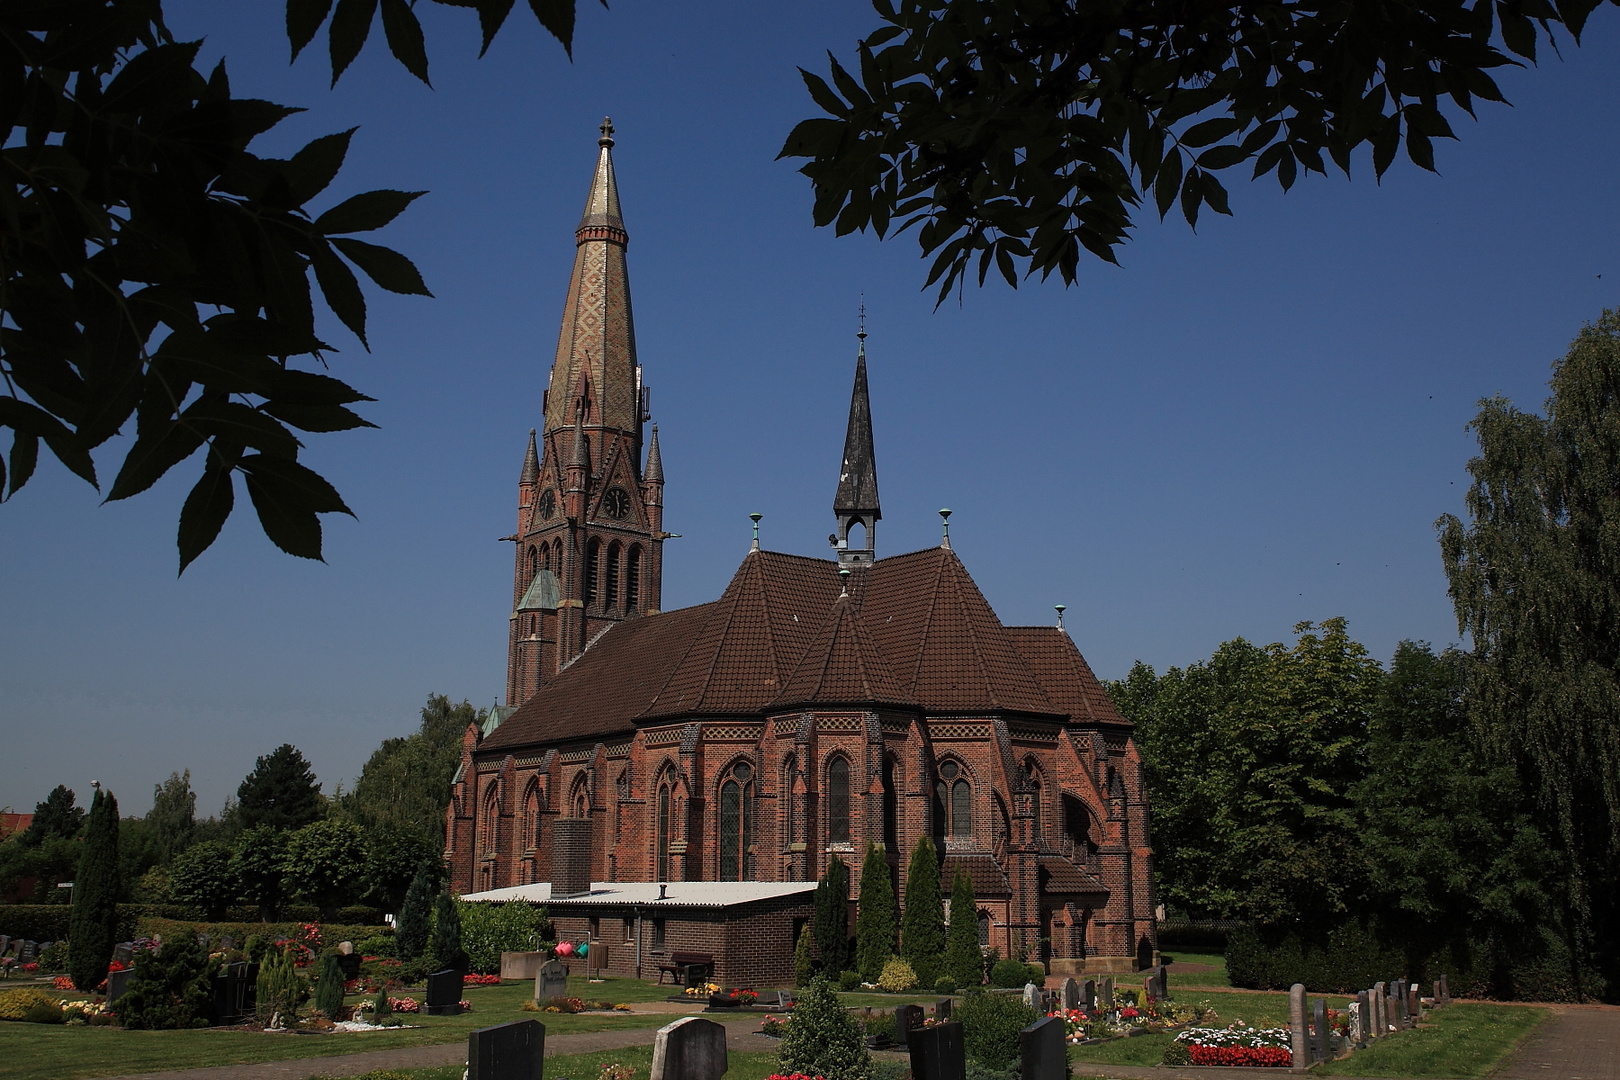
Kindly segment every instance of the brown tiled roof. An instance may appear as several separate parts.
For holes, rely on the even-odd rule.
[[[958,866],[965,868],[972,883],[976,899],[999,898],[1010,896],[1011,892],[1007,877],[992,855],[946,856],[941,864],[942,893],[948,897],[953,887]]]
[[[1068,714],[1074,723],[1130,724],[1116,709],[1078,649],[1065,631],[1056,627],[1007,627],[1007,633],[1049,698],[1059,710]]]
[[[592,645],[479,744],[482,751],[597,737],[634,729],[633,720],[668,679],[715,605],[711,603],[615,624]]]
[[[1099,893],[1107,891],[1100,881],[1068,860],[1058,856],[1044,856],[1037,859],[1039,867],[1048,873],[1043,891],[1049,894],[1090,893]]]
[[[774,706],[783,707],[806,702],[849,703],[912,704],[910,697],[899,686],[886,659],[865,629],[851,596],[843,596],[836,602],[821,631],[804,656]]]

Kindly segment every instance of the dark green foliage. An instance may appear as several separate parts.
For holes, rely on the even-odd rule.
[[[82,848],[79,839],[49,834],[36,846],[24,846],[20,836],[0,844],[0,895],[14,895],[20,903],[47,905],[62,904],[64,912],[69,898],[66,890],[55,887],[58,882],[73,880]],[[27,879],[33,879],[32,891],[22,891]]]
[[[835,855],[829,858],[828,864],[814,894],[813,936],[816,944],[819,971],[834,977],[848,968],[851,960],[848,937],[847,899],[848,895],[848,870],[840,858]]]
[[[176,857],[170,868],[170,893],[174,902],[198,908],[209,920],[217,920],[223,917],[227,907],[241,895],[243,885],[232,869],[233,851],[222,841],[205,841],[188,848]]]
[[[261,825],[247,830],[238,837],[232,856],[231,871],[238,881],[243,898],[258,906],[261,919],[267,921],[277,918],[285,888],[283,858],[289,833],[269,825]]]
[[[385,986],[379,986],[373,1002],[372,1023],[377,1024],[382,1024],[392,1016],[392,1009]]]
[[[990,971],[990,982],[992,986],[1003,989],[1023,987],[1029,979],[1028,967],[1025,963],[1009,958],[995,962]]]
[[[326,804],[312,769],[301,753],[290,744],[283,744],[267,755],[258,758],[253,771],[244,779],[237,792],[239,817],[245,829],[267,826],[280,830],[297,829],[321,819],[326,815]]]
[[[977,987],[983,980],[983,959],[978,940],[977,903],[970,878],[964,869],[958,866],[952,889],[951,906],[952,920],[948,931],[945,955],[945,970],[958,988]]]
[[[856,967],[865,982],[876,982],[886,961],[893,955],[896,926],[895,901],[889,866],[882,848],[869,841],[863,866],[861,886],[857,909],[856,954]]]
[[[838,983],[839,989],[844,992],[856,991],[860,987],[862,979],[858,971],[846,970],[839,974]]]
[[[18,838],[24,847],[37,847],[50,837],[72,838],[84,824],[86,814],[84,809],[77,806],[75,793],[63,785],[59,785],[50,792],[45,800],[36,804],[33,817],[29,826]]]
[[[286,885],[298,895],[318,905],[326,917],[334,919],[338,908],[354,900],[361,884],[366,863],[364,836],[360,826],[350,821],[327,819],[306,825],[288,835],[281,862]]]
[[[966,1056],[986,1069],[999,1070],[1017,1067],[1020,1052],[1019,1035],[1024,1028],[1039,1018],[1037,1011],[1011,995],[997,995],[974,989],[967,992],[954,1010],[953,1018],[962,1024]]]
[[[105,978],[117,939],[118,861],[119,821],[117,803],[112,793],[98,788],[94,797],[85,831],[83,848],[75,875],[69,933],[71,976],[76,987],[82,991],[91,991]]]
[[[945,967],[946,935],[940,889],[940,873],[937,853],[932,838],[923,835],[919,840],[911,856],[907,874],[905,904],[901,928],[901,956],[910,962],[921,987],[931,988]]]
[[[288,1027],[293,1023],[297,1010],[309,997],[308,981],[299,973],[289,950],[271,949],[262,961],[256,988],[256,1008],[259,1018],[271,1027]]]
[[[814,978],[799,999],[780,1045],[781,1072],[823,1077],[827,1080],[868,1080],[871,1060],[865,1047],[860,1023],[843,1008],[831,983],[824,977]]]
[[[446,892],[440,892],[435,899],[432,925],[426,952],[435,970],[457,969],[464,971],[469,971],[467,953],[463,950],[459,909],[454,899]]]
[[[445,809],[449,802],[451,781],[460,761],[462,741],[469,723],[482,722],[485,713],[464,700],[458,705],[442,694],[430,694],[421,714],[419,730],[408,737],[386,739],[368,760],[352,791],[340,797],[341,809],[367,829],[369,838],[382,829],[401,835],[426,837],[426,846],[443,852]],[[409,883],[409,869],[399,885],[400,894]]]
[[[1245,925],[1234,920],[1198,920],[1160,924],[1157,933],[1157,940],[1161,952],[1180,950],[1199,952],[1225,952],[1231,932]]]
[[[143,820],[150,830],[156,864],[167,865],[191,844],[196,830],[195,811],[196,796],[190,785],[190,774],[188,769],[183,773],[174,773],[164,782],[154,787],[154,805]]]
[[[801,989],[807,987],[815,975],[815,966],[813,952],[813,942],[810,925],[806,924],[801,930],[796,943],[794,954],[794,986]]]
[[[208,1026],[211,1003],[210,962],[194,934],[181,934],[166,940],[156,954],[143,954],[135,963],[135,973],[124,996],[114,1003],[113,1010],[124,1027],[131,1029],[176,1029]]]
[[[433,863],[424,860],[418,866],[396,921],[396,947],[400,960],[413,960],[422,954],[427,945],[431,926],[434,897],[437,886]]]
[[[1274,170],[1285,191],[1305,172],[1344,171],[1366,146],[1374,175],[1382,175],[1402,151],[1420,168],[1434,170],[1433,139],[1455,137],[1441,107],[1445,97],[1471,115],[1475,100],[1504,100],[1489,72],[1518,56],[1533,61],[1541,34],[1560,24],[1575,37],[1599,0],[1524,9],[1475,0],[1456,3],[1428,0],[1392,6],[1165,5],[1138,0],[1109,4],[1034,4],[922,0],[876,6],[882,24],[858,44],[849,70],[829,55],[832,80],[800,70],[820,115],[795,126],[779,156],[811,158],[801,171],[815,183],[814,221],[841,234],[870,228],[880,236],[914,226],[940,300],[976,270],[981,284],[992,265],[1015,288],[1022,272],[1075,282],[1082,249],[1113,263],[1142,203],[1164,216],[1175,206],[1194,225],[1202,208],[1230,213],[1220,172],[1240,167],[1258,177]],[[1503,52],[1492,42],[1493,16],[1500,12]]]
[[[398,829],[385,825],[367,829],[364,838],[365,860],[360,879],[366,897],[386,913],[396,913],[400,911],[417,869],[425,862],[433,866],[442,860],[443,842],[433,840],[427,833],[406,829]]]
[[[1353,993],[1398,974],[1409,973],[1406,956],[1399,950],[1381,945],[1374,933],[1360,923],[1352,922],[1336,928],[1324,943],[1305,942],[1296,934],[1277,935],[1265,940],[1258,931],[1246,927],[1232,932],[1225,954],[1228,974],[1233,986],[1256,989],[1283,990],[1300,981],[1311,993]],[[1448,973],[1456,981],[1460,974],[1454,966]]]
[[[321,959],[314,991],[313,1007],[329,1018],[336,1019],[344,999],[344,986],[341,968],[336,953],[326,952]]]
[[[1566,981],[1578,987],[1589,980],[1582,968],[1595,963],[1601,977],[1620,988],[1620,573],[1620,486],[1620,312],[1607,310],[1579,334],[1554,369],[1545,418],[1519,411],[1501,397],[1485,401],[1471,426],[1479,439],[1480,455],[1469,463],[1468,526],[1449,514],[1439,520],[1442,556],[1460,629],[1471,639],[1468,714],[1486,753],[1520,773],[1566,865],[1555,887],[1557,920],[1573,969]]]

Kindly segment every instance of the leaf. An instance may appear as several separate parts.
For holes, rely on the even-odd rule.
[[[332,240],[333,245],[353,262],[379,286],[391,292],[401,294],[431,296],[416,267],[406,256],[387,248],[346,237],[337,237]]]
[[[301,206],[324,190],[335,177],[345,159],[352,137],[357,128],[351,128],[346,131],[318,138],[310,142],[292,157],[287,166],[295,206]]]
[[[314,222],[316,228],[327,235],[375,230],[386,225],[401,213],[413,200],[427,193],[423,191],[410,192],[382,189],[355,195],[320,215]]]
[[[324,245],[317,245],[312,251],[312,262],[318,283],[328,305],[369,351],[365,333],[366,308],[363,295],[354,276],[347,266]]]
[[[377,10],[378,0],[338,0],[328,32],[333,86],[362,49],[367,38]]]
[[[377,426],[347,408],[337,405],[326,404],[312,405],[288,402],[272,401],[263,405],[263,411],[301,430],[311,432],[330,432]]]
[[[542,26],[562,44],[568,56],[572,59],[572,43],[575,25],[575,0],[529,0],[531,9]]]
[[[1180,203],[1183,214],[1189,225],[1196,228],[1201,196],[1200,170],[1193,168],[1188,171],[1183,181],[1180,196]]]
[[[93,486],[98,487],[93,461],[77,435],[50,413],[32,404],[13,397],[0,397],[0,427],[11,427],[17,434],[12,450],[13,459],[11,481],[13,494],[30,478],[37,460],[38,441],[42,438],[60,462]]]
[[[192,65],[202,43],[198,42],[161,45],[136,54],[118,73],[106,87],[99,103],[99,111],[106,113],[138,113],[146,111],[166,97],[179,98],[188,94],[195,73]]]
[[[337,512],[353,515],[331,484],[308,468],[290,460],[249,455],[241,459],[240,466],[245,475],[248,490],[265,533],[281,550],[297,556],[318,560],[322,557],[322,532],[317,514]]]
[[[1190,128],[1180,136],[1179,142],[1184,146],[1191,147],[1204,146],[1224,138],[1238,131],[1241,125],[1235,118],[1223,117],[1204,121]]]
[[[1536,57],[1537,32],[1534,23],[1513,5],[1502,0],[1498,0],[1496,7],[1504,43],[1510,51],[1529,60],[1533,63]]]
[[[405,0],[381,0],[381,13],[383,26],[388,44],[395,57],[414,75],[431,87],[428,75],[428,61],[422,29],[415,15]]]
[[[287,35],[291,46],[291,58],[294,62],[302,49],[308,45],[330,12],[332,0],[288,0],[286,12]]]
[[[1162,220],[1167,214],[1174,201],[1182,179],[1183,165],[1180,149],[1172,148],[1161,166],[1155,185],[1155,199]]]
[[[211,451],[203,475],[189,494],[182,508],[177,535],[177,544],[180,555],[180,574],[214,542],[234,506],[234,495],[231,465],[219,454]]]
[[[813,99],[825,111],[837,117],[848,118],[852,110],[820,77],[800,67],[800,73]]]
[[[789,134],[776,160],[786,157],[821,157],[836,148],[842,129],[840,122],[829,118],[812,118],[799,122]]]
[[[15,429],[10,456],[10,486],[8,498],[14,496],[17,492],[31,477],[37,465],[39,437],[29,432]]]
[[[1406,144],[1409,158],[1420,167],[1432,172],[1435,171],[1433,149],[1429,137],[1408,126]]]
[[[482,38],[480,57],[486,54],[488,49],[513,7],[514,0],[472,0],[470,6],[476,7],[479,15]]]
[[[1250,155],[1240,146],[1224,144],[1212,147],[1198,156],[1197,161],[1200,168],[1207,170],[1226,168],[1239,163]]]
[[[147,490],[173,467],[186,459],[204,443],[203,435],[190,425],[170,419],[148,430],[142,430],[127,455],[105,501],[118,501]]]
[[[180,417],[180,422],[192,425],[205,436],[222,438],[233,444],[252,447],[267,454],[290,459],[296,457],[299,442],[283,425],[264,413],[238,401],[223,400],[216,397],[205,397],[187,408]]]

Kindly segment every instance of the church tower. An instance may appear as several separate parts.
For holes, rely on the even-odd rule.
[[[644,424],[650,419],[649,398],[637,359],[626,263],[627,239],[612,160],[613,126],[603,120],[598,157],[585,209],[576,231],[576,253],[555,357],[542,406],[543,429],[531,434],[521,474],[509,655],[507,705],[518,707],[612,623],[660,610],[663,480],[656,425],[651,428],[643,467]]]
[[[837,522],[837,533],[831,538],[837,551],[840,567],[868,567],[875,559],[875,528],[882,515],[879,502],[864,346],[865,334],[863,312],[861,328],[857,336],[860,341],[844,451],[833,509]],[[862,529],[861,545],[857,547],[850,544],[850,531],[857,523]]]

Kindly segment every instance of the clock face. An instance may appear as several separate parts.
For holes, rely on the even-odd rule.
[[[605,493],[602,504],[604,513],[610,518],[622,519],[628,516],[630,512],[630,502],[628,494],[621,488],[612,488]]]
[[[556,502],[554,492],[548,488],[541,494],[539,504],[539,514],[542,519],[549,519],[554,516],[556,509]]]

